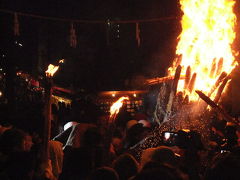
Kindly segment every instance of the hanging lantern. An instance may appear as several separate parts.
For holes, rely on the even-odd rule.
[[[140,32],[139,23],[136,23],[136,40],[139,48],[141,41],[140,36]]]
[[[19,24],[18,17],[17,13],[14,13],[14,25],[13,29],[14,33],[15,36],[19,36],[20,35],[19,28]]]
[[[70,32],[70,46],[74,48],[76,48],[77,44],[77,40],[76,31],[73,25],[73,23],[71,23]]]

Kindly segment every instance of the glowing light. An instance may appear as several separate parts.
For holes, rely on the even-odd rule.
[[[60,59],[62,60],[59,60],[59,64],[60,64],[64,63],[64,59]]]
[[[115,97],[116,95],[117,94],[112,94],[112,97]]]
[[[15,41],[15,44],[21,47],[23,47],[23,44],[17,41]]]
[[[1,98],[3,94],[0,90],[0,96]]]
[[[134,93],[133,96],[136,97],[137,97],[137,94]]]
[[[128,97],[122,96],[124,97],[121,97],[115,102],[113,104],[110,108],[110,118],[111,118],[115,119],[116,115],[120,112],[119,111],[123,104],[124,100],[129,100],[129,97]]]
[[[53,76],[55,73],[59,68],[59,66],[55,66],[51,64],[49,64],[47,71],[45,71],[47,77],[53,77]]]
[[[211,89],[222,72],[230,73],[237,63],[234,58],[234,53],[231,48],[231,46],[236,36],[234,29],[236,21],[236,17],[233,11],[233,7],[236,2],[233,0],[180,0],[181,8],[184,14],[181,21],[182,27],[182,31],[179,37],[179,41],[177,47],[176,54],[182,57],[181,59],[177,58],[169,69],[169,75],[173,75],[179,63],[182,67],[182,71],[181,75],[185,75],[188,67],[190,67],[190,77],[196,72],[196,77],[194,89],[190,92],[186,85],[186,81],[180,79],[178,86],[178,91],[182,91],[185,95],[189,95],[190,100],[197,100],[198,98],[197,94],[192,92],[196,89],[200,90],[207,94]]]
[[[108,26],[110,26],[110,23],[111,25],[109,18],[107,21]]]

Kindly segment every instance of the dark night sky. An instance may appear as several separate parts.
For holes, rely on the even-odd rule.
[[[110,45],[106,43],[107,36],[105,24],[76,24],[78,45],[76,49],[70,48],[68,43],[70,22],[61,22],[42,20],[25,17],[19,17],[20,27],[20,39],[24,45],[23,49],[19,52],[17,64],[31,73],[36,73],[36,67],[38,56],[38,48],[41,41],[47,49],[44,66],[56,59],[64,57],[67,61],[56,76],[56,82],[63,86],[70,86],[70,84],[76,87],[89,89],[104,90],[131,88],[131,86],[126,86],[125,81],[139,75],[149,77],[162,76],[174,57],[176,42],[176,38],[180,30],[179,20],[171,20],[162,22],[140,23],[141,39],[141,46],[138,48],[135,38],[135,24],[120,24],[120,38],[116,39],[116,24],[113,24],[109,34],[110,40]],[[180,12],[177,0],[130,0],[123,0],[119,1],[115,0],[90,0],[86,1],[68,0],[30,1],[24,0],[19,1],[13,0],[2,0],[1,8],[6,9],[45,16],[94,20],[117,20],[148,19],[162,17],[174,16],[179,17]],[[0,12],[0,16],[3,21],[0,22],[1,32],[0,36],[3,37],[5,43],[10,43],[8,40],[11,35],[12,24],[13,17]]]

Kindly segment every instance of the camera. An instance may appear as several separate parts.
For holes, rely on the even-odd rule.
[[[185,149],[190,148],[197,149],[199,150],[204,149],[203,144],[201,140],[201,136],[198,132],[194,131],[191,131],[187,129],[182,129],[176,132],[168,131],[163,132],[162,137],[162,141],[164,145],[169,146],[177,146],[180,148]]]
[[[225,150],[221,150],[220,153],[229,153],[231,151]]]
[[[175,146],[176,144],[176,139],[178,135],[178,133],[174,132],[166,131],[164,132],[163,133],[163,144],[166,145],[171,146]]]

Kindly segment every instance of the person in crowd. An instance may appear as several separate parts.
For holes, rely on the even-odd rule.
[[[173,151],[168,147],[164,146],[159,146],[161,147],[156,148],[153,152],[151,159],[153,161],[160,162],[158,163],[168,164],[172,166],[177,166],[177,159]]]
[[[37,160],[36,154],[32,153],[31,151],[32,145],[33,145],[31,136],[27,133],[22,130],[16,128],[12,128],[7,130],[0,136],[0,160],[1,164],[0,165],[1,173],[11,180],[25,179],[28,180],[32,179],[36,165],[36,158]]]
[[[124,134],[120,131],[122,130],[116,129],[115,130],[113,133],[111,140],[110,149],[110,153],[111,153],[113,157],[115,157],[121,154],[123,150],[123,138]]]
[[[5,163],[4,167],[1,170],[0,175],[0,179],[3,180],[35,180],[33,179],[34,175],[36,166],[36,157],[33,153],[25,151],[17,151],[19,152],[15,152],[10,155]]]
[[[155,148],[148,148],[144,150],[143,151],[140,158],[140,169],[142,169],[146,163],[150,162],[151,161],[153,152],[157,149]]]
[[[61,142],[57,141],[50,141],[49,144],[49,155],[51,162],[52,169],[52,173],[55,179],[59,179],[58,178],[62,171],[63,159],[64,154],[63,153],[63,146]]]
[[[240,160],[240,152],[239,150],[235,152],[225,152],[217,154],[209,168],[207,169],[205,177],[206,180],[211,180],[216,179],[227,180],[231,179],[232,180],[238,180],[239,178]]]
[[[66,180],[64,179],[73,180],[84,179],[89,176],[90,173],[97,168],[101,167],[104,163],[103,162],[103,157],[107,157],[108,156],[104,156],[104,151],[102,147],[102,137],[100,133],[98,128],[94,127],[90,128],[88,128],[83,135],[81,139],[81,146],[77,147],[78,148],[69,146],[64,150],[64,156],[62,173],[59,178],[59,180]]]
[[[1,135],[0,140],[0,151],[5,154],[7,155],[11,155],[11,153],[16,152],[30,151],[30,150],[32,146],[32,139],[30,135],[19,129],[13,128],[7,130]]]
[[[144,167],[145,164],[151,161],[159,162],[160,163],[164,163],[168,164],[172,166],[176,166],[178,165],[177,158],[174,153],[171,149],[170,147],[164,146],[160,146],[156,148],[149,148],[143,151],[141,157],[141,167]]]
[[[136,175],[137,174],[139,169],[139,165],[135,158],[131,155],[127,153],[123,154],[118,157],[113,161],[112,166],[116,171],[118,173],[119,177],[120,180],[125,180],[131,177]]]
[[[235,148],[238,147],[238,141],[237,130],[237,126],[235,124],[231,123],[227,123],[227,124],[225,128],[224,134],[225,140],[226,138],[224,145],[223,143],[221,151],[222,150],[226,150],[231,151]]]
[[[124,140],[124,145],[123,145],[125,149],[127,149],[135,145],[143,139],[143,136],[142,136],[145,131],[143,130],[145,130],[142,124],[136,123],[138,124],[136,124],[132,126],[127,130],[125,139]]]
[[[140,173],[139,173],[132,179],[135,180],[144,180],[148,179],[155,180],[183,180],[187,179],[187,176],[183,176],[185,175],[175,167],[173,167],[167,164],[163,164],[159,162],[155,162],[151,161],[144,166]]]
[[[201,179],[201,175],[200,173],[201,167],[202,163],[201,165],[200,152],[205,149],[204,148],[202,141],[201,136],[198,132],[194,131],[190,131],[190,132],[182,130],[179,130],[178,133],[178,137],[176,141],[177,146],[184,151],[181,152],[183,152],[181,157],[180,160],[180,168],[184,173],[188,174],[190,180],[196,180]]]
[[[117,173],[113,168],[107,167],[102,167],[97,169],[90,175],[89,180],[119,180],[119,177]]]

